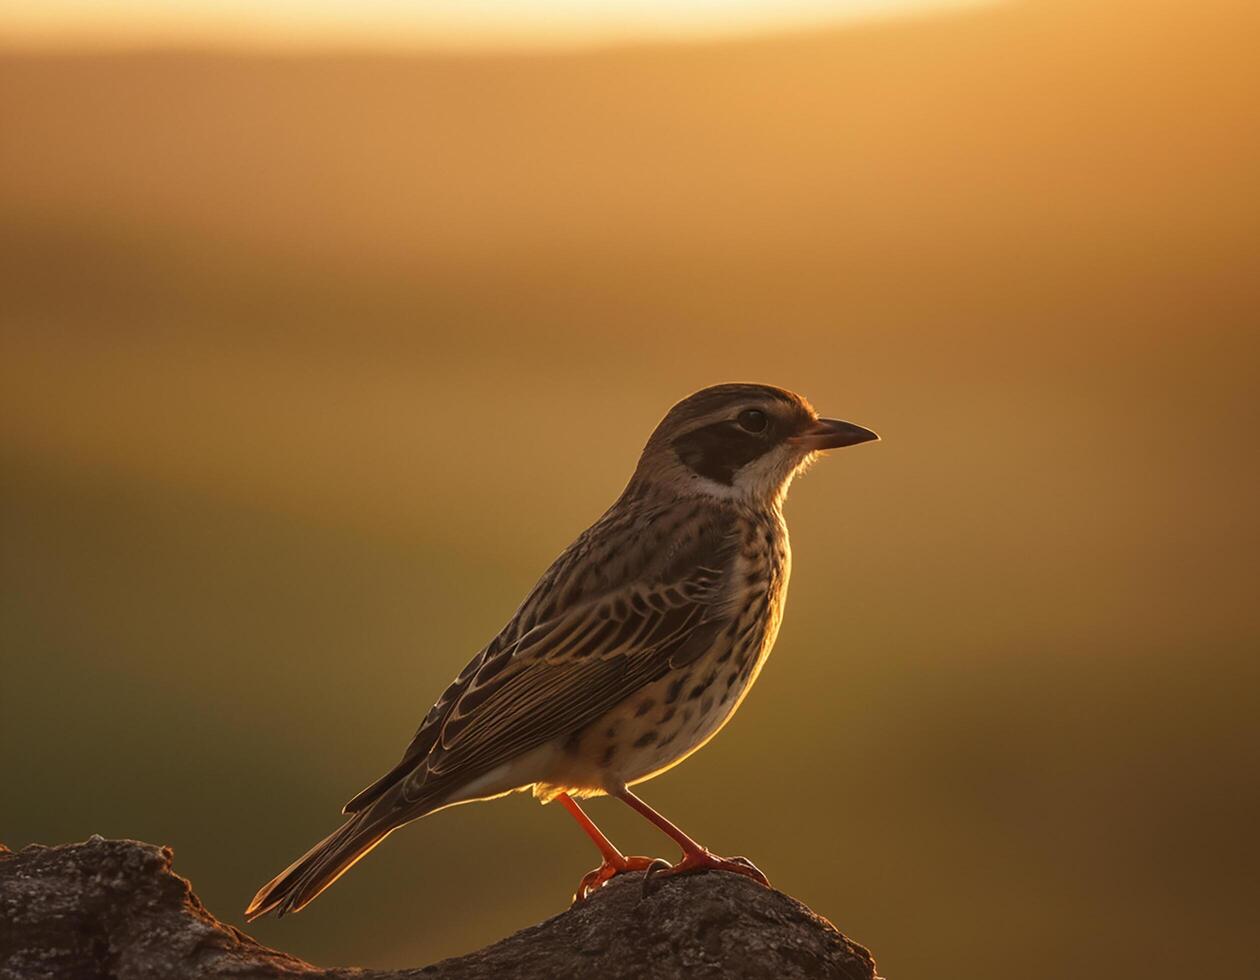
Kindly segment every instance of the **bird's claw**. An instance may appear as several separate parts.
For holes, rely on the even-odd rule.
[[[606,860],[603,864],[584,875],[574,896],[573,905],[582,904],[597,890],[617,875],[636,870],[647,870],[658,864],[663,864],[668,867],[667,863],[658,858],[651,858],[640,856],[631,856],[613,860]]]
[[[756,865],[747,858],[742,856],[734,856],[723,860],[725,865],[724,870],[734,871],[755,879],[764,885],[769,886],[768,878]],[[739,866],[745,870],[741,871],[732,865]]]
[[[728,858],[719,857],[706,850],[686,853],[677,864],[670,865],[659,859],[647,867],[643,882],[643,896],[648,895],[660,878],[704,870],[720,870],[738,874],[748,877],[765,886],[770,887],[769,879],[749,859],[739,856]]]
[[[645,873],[642,881],[642,896],[645,897],[649,895],[653,887],[653,879],[658,873],[667,872],[671,869],[671,865],[664,859],[657,858],[645,869]]]

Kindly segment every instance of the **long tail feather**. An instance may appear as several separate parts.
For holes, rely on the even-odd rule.
[[[247,922],[274,911],[277,917],[302,909],[384,839],[399,824],[374,818],[370,810],[353,817],[261,888],[245,911]]]

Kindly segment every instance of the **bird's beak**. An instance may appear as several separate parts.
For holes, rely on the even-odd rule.
[[[820,451],[850,446],[880,439],[875,432],[849,422],[831,419],[819,419],[808,429],[799,435],[789,438],[788,442],[811,451]]]

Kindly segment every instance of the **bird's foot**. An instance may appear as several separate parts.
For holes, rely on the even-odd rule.
[[[663,863],[662,859],[639,856],[620,856],[615,858],[606,859],[601,866],[587,873],[582,879],[574,897],[574,905],[582,903],[592,894],[615,876],[631,871],[646,870]]]
[[[662,878],[704,870],[720,870],[739,874],[750,878],[765,886],[770,887],[768,879],[751,861],[741,856],[726,858],[715,855],[705,849],[686,852],[681,860],[674,865],[658,860],[648,867],[643,882],[643,890],[645,895],[649,893],[652,887]]]

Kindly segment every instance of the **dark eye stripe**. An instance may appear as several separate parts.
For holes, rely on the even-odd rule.
[[[737,471],[772,448],[776,440],[766,438],[764,433],[755,434],[745,431],[737,422],[721,421],[690,431],[674,440],[672,446],[681,461],[693,472],[722,484],[731,485]]]

